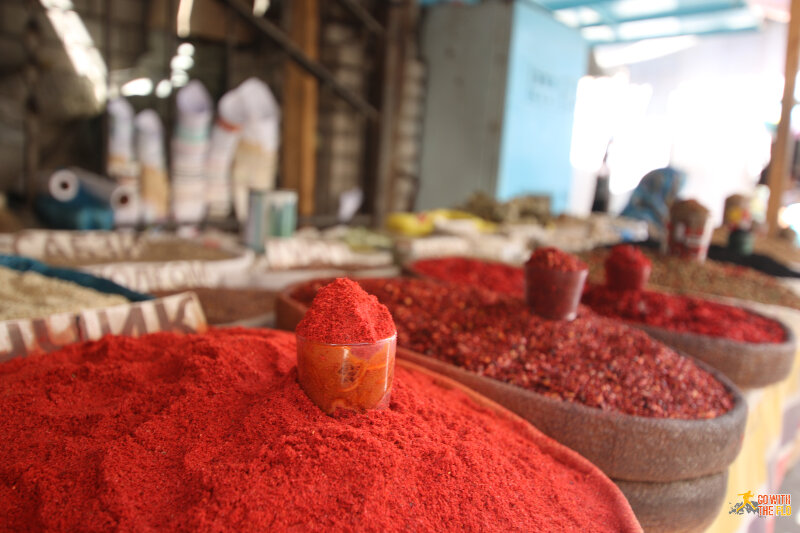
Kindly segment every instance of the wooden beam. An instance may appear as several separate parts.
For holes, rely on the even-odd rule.
[[[372,33],[381,37],[385,35],[386,31],[382,25],[373,17],[371,13],[356,0],[336,0],[355,17]]]
[[[277,45],[299,66],[333,91],[337,95],[370,119],[377,120],[379,116],[377,109],[371,105],[359,95],[340,84],[329,71],[322,66],[315,58],[310,57],[298,46],[278,27],[266,19],[253,15],[251,4],[244,0],[220,0],[229,6],[243,18],[249,22]],[[290,8],[294,8],[295,1],[285,3]]]
[[[311,216],[314,212],[314,191],[317,169],[316,147],[318,118],[318,84],[316,79],[304,71],[299,65],[291,61],[287,63],[283,90],[282,143],[282,169],[283,187],[298,190],[298,211],[301,216]],[[302,51],[305,56],[314,60],[319,56],[319,0],[293,0],[290,5],[288,36]]]
[[[790,131],[791,112],[794,105],[795,81],[798,70],[798,62],[800,58],[800,0],[791,0],[791,15],[788,32],[781,118],[778,125],[776,141],[773,147],[768,180],[770,192],[767,214],[770,235],[776,235],[780,229],[778,225],[778,215],[784,191],[788,182],[793,144]]]

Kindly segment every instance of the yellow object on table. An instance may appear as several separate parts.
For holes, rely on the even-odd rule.
[[[386,228],[391,231],[405,236],[414,237],[427,235],[433,232],[434,227],[433,222],[433,218],[424,213],[398,213],[388,214],[386,221]]]
[[[777,494],[786,472],[796,461],[800,452],[800,439],[797,432],[800,427],[800,353],[795,359],[791,374],[780,383],[761,389],[746,391],[745,396],[749,407],[748,419],[741,452],[729,469],[728,489],[720,514],[706,531],[710,533],[732,533],[751,530],[752,520],[764,521],[763,526],[754,530],[782,532],[781,521],[796,520],[795,513],[800,513],[800,501],[793,501],[792,517],[760,517],[753,513],[731,514],[731,508],[743,503],[743,494],[752,491],[754,502],[759,494]],[[748,302],[738,302],[765,314],[774,316],[786,322],[800,339],[800,312],[791,309]],[[793,496],[800,498],[799,494]]]
[[[387,216],[386,223],[386,228],[403,236],[416,237],[428,235],[434,232],[436,221],[468,221],[477,233],[490,233],[496,230],[495,224],[479,217],[463,211],[447,209],[436,209],[427,212],[417,213],[392,213]]]

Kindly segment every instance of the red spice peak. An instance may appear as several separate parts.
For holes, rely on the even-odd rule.
[[[570,272],[583,270],[588,268],[586,264],[578,258],[559,249],[554,247],[543,247],[536,250],[532,253],[526,265],[535,267],[544,268],[560,271]]]
[[[376,297],[365,292],[358,283],[346,278],[339,278],[319,290],[303,320],[297,325],[296,334],[306,339],[328,344],[342,344],[373,343],[393,336],[396,332],[395,324],[387,308],[379,302]]]
[[[433,259],[420,260],[411,264],[411,269],[415,272],[430,278],[468,285],[483,286],[504,294],[515,295],[522,295],[524,288],[524,271],[520,268],[497,262],[490,262],[477,259],[461,257],[446,257]]]
[[[614,263],[621,266],[647,266],[651,265],[651,260],[637,247],[632,245],[625,244],[614,246],[605,262],[608,263]]]
[[[651,291],[613,291],[602,285],[587,284],[582,301],[597,313],[606,316],[649,325],[679,332],[687,332],[751,343],[780,343],[786,341],[786,333],[779,322],[738,307],[722,304],[684,295],[675,295]]]
[[[600,474],[580,471],[539,447],[518,423],[478,407],[460,391],[442,388],[425,375],[399,368],[389,410],[329,417],[316,408],[296,383],[295,337],[288,332],[236,329],[212,330],[204,335],[155,334],[137,339],[109,336],[98,342],[74,345],[53,353],[0,363],[0,531],[168,531],[172,532],[355,531],[437,531],[444,528],[469,531],[623,531],[624,525]]]

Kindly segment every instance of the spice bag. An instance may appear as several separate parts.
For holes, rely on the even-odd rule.
[[[147,109],[136,115],[137,141],[137,153],[141,166],[139,182],[141,211],[140,215],[145,224],[165,223],[169,214],[169,186],[165,163],[163,127],[159,116],[153,109]]]

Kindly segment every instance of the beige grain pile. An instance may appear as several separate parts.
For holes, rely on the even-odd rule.
[[[53,314],[67,312],[77,312],[84,309],[105,307],[129,303],[127,299],[119,295],[106,294],[71,282],[48,277],[35,272],[21,272],[0,266],[0,320],[6,320],[41,317]]]

